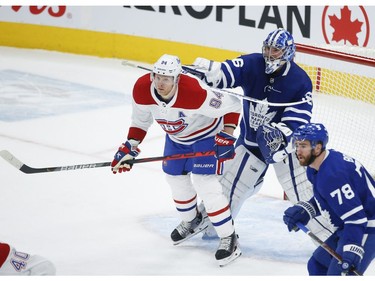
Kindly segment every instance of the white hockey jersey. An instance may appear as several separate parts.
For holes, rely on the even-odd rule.
[[[159,98],[149,74],[146,74],[138,79],[133,90],[133,100],[132,123],[128,135],[128,139],[136,139],[142,141],[154,119],[169,136],[174,141],[181,144],[190,145],[198,140],[216,135],[226,125],[237,126],[242,106],[240,100],[233,96],[220,93],[210,88],[194,77],[189,75],[181,74],[176,93],[168,103]]]

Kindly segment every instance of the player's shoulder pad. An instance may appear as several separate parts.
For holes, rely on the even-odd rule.
[[[196,109],[200,108],[202,104],[203,104],[207,97],[207,92],[201,85],[200,81],[195,77],[181,73],[178,88],[178,97],[174,106],[174,107],[178,107],[186,109]]]
[[[135,102],[135,103],[144,105],[151,104],[156,104],[156,103],[151,94],[151,83],[150,74],[146,74],[142,76],[136,81],[136,82],[133,88],[133,98]]]

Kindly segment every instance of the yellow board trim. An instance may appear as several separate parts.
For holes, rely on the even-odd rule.
[[[218,61],[222,61],[226,59],[232,59],[242,54],[239,52],[190,44],[137,36],[66,28],[29,24],[5,22],[0,22],[0,45],[4,46],[47,50],[94,56],[124,59],[138,61],[153,64],[163,53],[178,55],[184,64],[191,64],[196,57],[203,57]],[[352,79],[362,79],[361,84],[366,86],[367,92],[373,93],[375,86],[374,79],[365,77],[352,75],[336,71],[332,71],[327,69],[320,69],[321,76],[320,87],[317,91],[340,96],[347,96],[347,93],[359,93],[349,98],[365,101],[363,102],[375,103],[374,97],[370,95],[367,99],[361,93],[361,89],[354,88],[358,83],[351,83]],[[311,67],[301,65],[309,74],[314,86],[314,91],[317,84],[316,74],[317,68],[310,74],[307,68],[311,71]],[[324,81],[337,81],[336,85],[328,84]],[[325,79],[326,76],[334,77],[334,79]]]
[[[204,57],[219,61],[227,59],[231,59],[240,55],[241,53],[233,51],[190,44],[130,35],[83,30],[30,24],[4,22],[0,22],[0,45],[5,46],[49,50],[79,54],[132,60],[150,63],[154,63],[163,53],[178,55],[184,64],[191,64],[196,57]]]

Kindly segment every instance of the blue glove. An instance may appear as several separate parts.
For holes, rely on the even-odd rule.
[[[133,159],[138,156],[141,151],[137,148],[139,141],[138,141],[131,139],[122,144],[114,156],[114,160],[111,163],[112,171],[115,175],[118,171],[120,173],[128,171],[132,168],[132,164],[128,164],[124,163],[123,162],[127,160]]]
[[[309,221],[311,219],[316,216],[316,212],[314,207],[309,203],[304,201],[300,201],[293,206],[287,209],[284,213],[283,220],[286,225],[287,225],[289,232],[293,231],[298,231],[299,229],[296,224],[298,222],[303,223],[301,224],[306,225]]]
[[[357,269],[363,257],[364,253],[364,249],[361,247],[354,244],[346,244],[348,245],[344,245],[343,250],[342,259],[342,263],[341,265],[342,271],[341,275],[347,275],[351,269]]]
[[[226,160],[233,159],[235,155],[235,151],[234,144],[236,140],[236,138],[229,134],[223,131],[220,131],[215,137],[215,147],[214,145],[215,154],[216,158],[221,162],[225,161]]]

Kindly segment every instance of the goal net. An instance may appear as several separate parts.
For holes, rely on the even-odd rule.
[[[354,158],[363,164],[375,178],[375,146],[373,142],[375,138],[375,49],[327,45],[323,46],[312,46],[297,44],[297,49],[295,60],[309,75],[313,84],[313,111],[312,122],[323,123],[329,132],[329,142],[327,147],[338,150]]]

